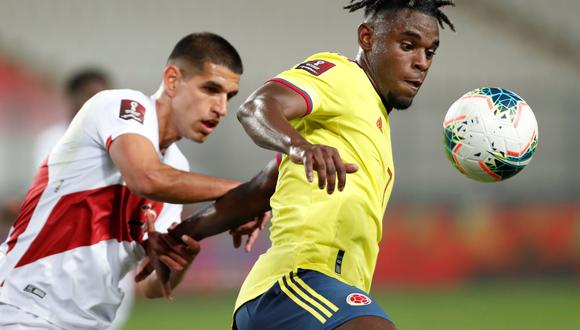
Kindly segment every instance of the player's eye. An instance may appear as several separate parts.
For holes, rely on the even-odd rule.
[[[427,50],[426,52],[426,56],[429,60],[433,58],[436,54],[436,51],[434,50]]]
[[[227,96],[227,100],[229,100],[233,98],[233,97],[237,95],[237,92],[231,92],[233,93],[228,93]]]
[[[404,42],[402,43],[401,44],[401,49],[404,51],[412,51],[414,49],[414,45],[412,43],[408,42]]]
[[[204,88],[207,93],[210,94],[216,94],[220,92],[220,90],[214,86],[207,86]]]

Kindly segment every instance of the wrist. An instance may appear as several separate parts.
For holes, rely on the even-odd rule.
[[[173,228],[168,229],[167,234],[173,238],[181,242],[183,235],[187,235],[195,239],[199,239],[196,236],[197,230],[196,226],[199,219],[199,215],[200,211],[196,212]]]
[[[282,142],[280,146],[278,146],[282,148],[277,150],[281,152],[288,155],[290,154],[291,150],[295,148],[303,145],[308,143],[309,142],[297,132],[289,132],[289,134],[283,136],[281,142]]]
[[[301,139],[293,140],[288,149],[287,155],[289,156],[291,160],[295,162],[303,159],[304,153],[312,144],[306,140],[302,138]]]

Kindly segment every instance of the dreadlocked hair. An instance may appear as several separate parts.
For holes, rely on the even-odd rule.
[[[350,12],[353,12],[364,8],[364,13],[365,17],[371,16],[386,10],[409,9],[419,11],[436,18],[441,28],[445,28],[445,24],[449,26],[451,30],[455,31],[454,25],[447,16],[441,11],[440,7],[449,6],[455,6],[454,2],[449,0],[351,0],[349,5],[343,7]]]

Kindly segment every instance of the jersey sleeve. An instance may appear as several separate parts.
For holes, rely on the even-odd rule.
[[[314,55],[291,69],[281,73],[274,78],[270,79],[270,81],[282,84],[290,88],[303,97],[307,107],[306,115],[313,113],[319,112],[323,109],[324,99],[324,90],[329,87],[328,77],[331,71],[336,65],[335,63],[323,56]]]
[[[156,113],[152,107],[149,98],[143,94],[135,91],[116,91],[110,95],[106,92],[97,94],[91,101],[90,110],[93,112],[87,117],[92,120],[96,128],[96,132],[97,142],[108,151],[111,144],[118,136],[125,134],[137,134],[146,138],[151,141],[156,149],[158,149],[158,129]]]

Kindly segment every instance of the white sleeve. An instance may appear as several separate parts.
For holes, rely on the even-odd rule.
[[[91,113],[87,116],[95,123],[98,143],[108,151],[110,145],[114,139],[121,135],[131,133],[141,135],[151,141],[158,151],[158,127],[156,114],[149,98],[140,92],[128,90],[118,90],[114,91],[106,91],[98,94],[85,105],[89,107]]]

